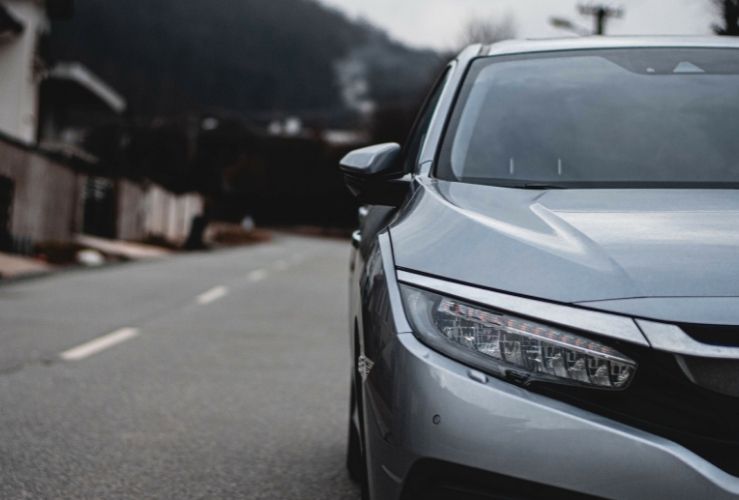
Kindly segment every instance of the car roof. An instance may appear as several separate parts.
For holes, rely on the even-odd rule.
[[[562,50],[652,47],[679,48],[695,47],[700,48],[739,48],[739,37],[717,36],[589,36],[585,37],[550,38],[544,39],[521,39],[509,40],[489,45],[479,45],[468,47],[463,53],[468,55],[475,51],[477,56],[488,56]]]

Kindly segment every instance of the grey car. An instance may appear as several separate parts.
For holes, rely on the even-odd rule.
[[[350,189],[363,205],[351,260],[350,317],[353,359],[347,467],[369,499],[584,498],[739,498],[739,41],[729,38],[641,37],[516,41],[468,48],[449,64],[422,109],[405,146],[384,144],[352,152],[340,163]]]

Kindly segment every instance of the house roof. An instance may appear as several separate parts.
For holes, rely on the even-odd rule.
[[[22,33],[25,27],[20,20],[13,16],[3,4],[0,4],[0,37],[4,37],[9,35],[12,36]]]
[[[104,81],[83,65],[79,63],[59,63],[49,70],[46,76],[46,79],[70,82],[79,85],[94,95],[116,113],[122,113],[126,108],[127,104],[125,99]]]

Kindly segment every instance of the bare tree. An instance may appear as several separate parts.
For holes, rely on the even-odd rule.
[[[720,35],[735,36],[739,36],[739,0],[713,0],[714,3],[719,10],[723,21],[722,25],[714,24],[713,29],[716,34]]]
[[[458,47],[465,47],[471,44],[478,43],[489,44],[515,37],[515,23],[510,15],[503,18],[498,19],[494,17],[474,17],[469,19],[463,27],[458,38]]]

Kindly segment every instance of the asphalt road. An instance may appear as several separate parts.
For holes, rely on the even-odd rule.
[[[247,248],[189,255],[87,271],[74,271],[0,286],[0,498],[149,499],[357,499],[357,490],[347,479],[344,468],[349,370],[346,293],[349,246],[346,242],[281,236],[272,243]]]

